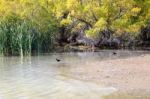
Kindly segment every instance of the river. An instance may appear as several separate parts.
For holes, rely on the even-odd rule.
[[[125,84],[118,79],[122,78],[115,78],[115,73],[116,73],[125,68],[118,69],[120,68],[113,67],[117,60],[118,66],[123,63],[120,63],[120,61],[128,61],[127,59],[139,57],[149,56],[150,52],[146,51],[139,51],[117,50],[103,50],[98,52],[75,52],[57,53],[41,54],[37,56],[26,57],[22,58],[18,57],[0,57],[0,99],[103,99],[105,96],[110,95],[119,91],[125,91],[131,88],[137,90],[144,87],[143,86],[139,87],[133,86],[131,81],[131,85],[128,89]],[[145,91],[150,91],[150,89],[146,87]],[[58,63],[56,59],[61,59]],[[149,80],[144,84],[150,83]],[[150,64],[146,64],[146,66],[150,66]],[[130,85],[130,79],[128,79],[129,83]],[[148,68],[148,72],[150,72]]]

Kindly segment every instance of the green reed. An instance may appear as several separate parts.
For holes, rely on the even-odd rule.
[[[54,40],[54,31],[51,29],[47,29],[50,31],[42,32],[40,31],[38,26],[35,24],[33,24],[30,20],[20,19],[19,17],[12,15],[14,16],[9,16],[2,20],[0,20],[0,51],[1,55],[21,55],[19,56],[27,55],[31,55],[33,51],[34,52],[38,53],[39,52],[48,52],[52,48]]]

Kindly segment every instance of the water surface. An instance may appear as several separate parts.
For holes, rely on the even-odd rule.
[[[101,99],[103,95],[108,95],[117,91],[117,90],[118,89],[113,86],[106,86],[102,84],[91,81],[88,82],[80,79],[75,79],[73,75],[71,73],[71,69],[82,68],[84,68],[86,64],[99,61],[109,60],[121,58],[124,58],[140,56],[147,54],[149,54],[149,52],[143,51],[115,51],[118,54],[114,55],[113,56],[113,51],[109,50],[107,51],[94,52],[72,53],[74,52],[66,53],[58,53],[42,54],[38,56],[26,57],[22,58],[18,57],[0,57],[0,99]],[[56,57],[62,60],[59,62],[56,61]]]

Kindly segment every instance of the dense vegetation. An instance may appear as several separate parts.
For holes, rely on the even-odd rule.
[[[138,41],[141,45],[145,41],[150,41],[150,0],[0,0],[0,53],[4,55],[29,55],[34,52],[49,52],[53,48],[56,43],[63,45],[63,43],[76,44],[81,44],[100,47],[103,46],[127,46],[136,45]]]

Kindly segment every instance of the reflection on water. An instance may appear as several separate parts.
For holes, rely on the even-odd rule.
[[[111,51],[101,51],[103,52],[91,53],[56,53],[38,56],[28,57],[21,59],[18,57],[0,57],[0,99],[99,99],[102,97],[101,96],[109,94],[116,91],[118,89],[113,88],[113,86],[107,87],[95,83],[91,81],[92,82],[86,82],[75,79],[71,76],[69,76],[71,67],[72,68],[76,68],[76,66],[80,66],[87,62],[100,61],[108,59],[121,58],[138,55],[146,54],[148,52],[139,52],[121,51],[117,51],[118,54],[114,56]],[[63,61],[59,62],[56,62],[55,58],[59,58]]]

